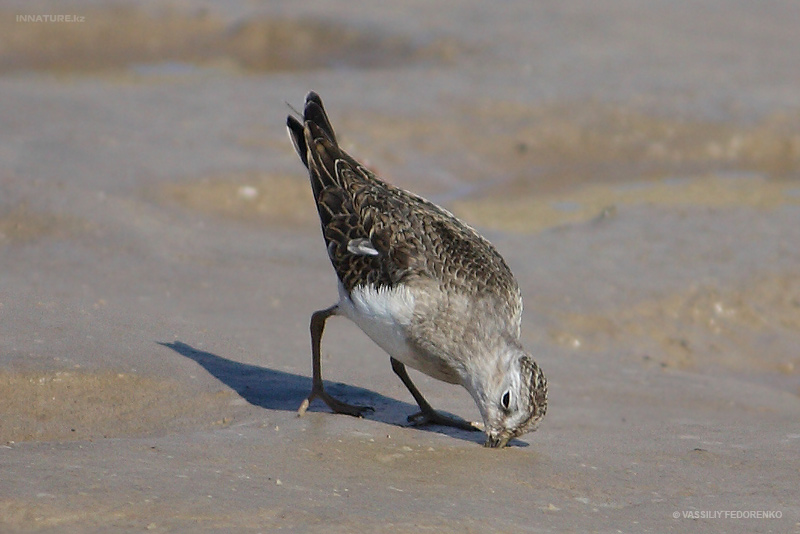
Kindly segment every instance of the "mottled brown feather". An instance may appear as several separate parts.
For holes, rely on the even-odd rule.
[[[489,299],[502,299],[499,308],[518,329],[522,311],[522,302],[518,286],[508,266],[493,246],[470,227],[442,208],[418,196],[383,182],[339,147],[321,100],[315,93],[310,93],[306,100],[302,124],[291,116],[287,122],[292,139],[300,157],[307,166],[330,259],[339,278],[348,293],[360,285],[387,286],[435,282],[444,291],[455,293],[459,292]],[[354,239],[368,239],[378,255],[354,255],[347,246]]]

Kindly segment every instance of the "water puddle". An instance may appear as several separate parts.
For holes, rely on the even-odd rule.
[[[229,404],[235,394],[228,390],[215,393],[201,393],[189,391],[175,382],[126,373],[75,371],[58,371],[39,373],[20,373],[0,372],[0,443],[28,441],[80,440],[130,436],[142,436],[181,428],[181,422],[199,422],[212,425]]]
[[[29,209],[24,203],[10,209],[0,211],[0,245],[15,243],[27,243],[43,237],[52,236],[58,238],[64,238],[87,230],[90,226],[89,222],[76,217],[36,211]]]
[[[720,208],[741,206],[768,209],[784,205],[800,205],[800,197],[790,193],[797,188],[792,182],[769,181],[759,178],[730,180],[723,176],[712,175],[702,177],[621,184],[590,185],[568,192],[540,195],[525,195],[515,198],[493,198],[462,200],[455,203],[453,208],[456,214],[478,225],[495,229],[517,232],[537,232],[550,227],[586,222],[616,211],[617,206],[644,204],[666,207],[679,207],[702,206]]]
[[[156,192],[148,195],[157,197],[160,202],[198,212],[236,221],[267,224],[308,226],[316,217],[310,186],[304,172],[298,171],[296,177],[255,171],[222,173],[161,185]]]
[[[550,333],[558,343],[590,350],[615,350],[623,340],[627,356],[644,364],[714,373],[725,372],[772,384],[798,395],[797,378],[800,361],[796,348],[800,338],[800,275],[787,274],[762,278],[739,285],[694,287],[662,297],[592,313],[566,313],[561,318],[562,329]]]
[[[207,10],[182,11],[175,9],[147,11],[131,6],[106,8],[91,7],[70,9],[80,15],[61,20],[44,18],[38,13],[0,11],[0,74],[29,71],[62,74],[124,74],[140,76],[185,76],[220,69],[243,72],[293,71],[331,67],[360,68],[392,67],[418,61],[439,61],[447,58],[455,49],[452,43],[434,40],[426,41],[322,21],[273,18],[258,16],[232,22]]]

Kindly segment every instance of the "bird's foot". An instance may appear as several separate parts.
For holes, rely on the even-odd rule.
[[[408,422],[415,426],[437,425],[453,427],[464,430],[475,431],[483,431],[483,424],[478,422],[471,422],[447,416],[433,410],[420,411],[407,417]]]
[[[324,401],[333,412],[344,414],[356,417],[363,417],[366,412],[373,412],[374,408],[367,406],[358,406],[345,403],[331,396],[321,388],[314,388],[311,393],[301,404],[298,410],[298,416],[303,416],[306,412],[312,400],[318,398]]]

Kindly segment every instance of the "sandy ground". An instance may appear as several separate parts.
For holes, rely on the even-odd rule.
[[[687,532],[800,532],[800,57],[799,8],[795,2],[502,2],[411,2],[390,6],[330,2],[154,1],[126,3],[7,1],[0,12],[0,471],[0,532]],[[318,404],[302,419],[294,412],[310,388],[309,315],[336,300],[334,276],[325,256],[306,179],[283,130],[285,116],[312,87],[323,95],[344,146],[390,180],[442,203],[485,232],[516,271],[525,299],[524,340],[550,378],[550,410],[540,429],[500,451],[481,448],[482,436],[448,429],[407,427],[414,402],[391,372],[385,355],[346,320],[331,320],[324,341],[324,371],[334,394],[377,408],[365,420],[334,415]],[[414,375],[434,406],[469,419],[478,412],[465,391]],[[69,15],[75,19],[18,19],[18,15]]]

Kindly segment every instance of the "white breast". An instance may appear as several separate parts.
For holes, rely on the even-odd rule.
[[[345,315],[358,325],[373,341],[391,356],[413,367],[417,367],[413,352],[406,342],[405,329],[411,324],[414,308],[414,295],[401,285],[395,288],[361,286],[357,287],[348,295],[340,283],[339,287],[340,297],[339,307]]]

